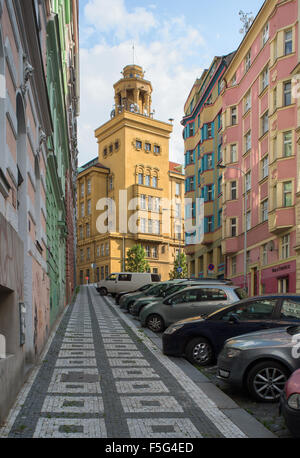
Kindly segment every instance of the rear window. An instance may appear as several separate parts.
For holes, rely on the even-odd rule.
[[[204,301],[218,301],[223,300],[221,301],[227,300],[227,296],[224,290],[215,288],[211,288],[209,289],[202,289],[201,288],[200,293],[201,291],[199,300]]]
[[[241,288],[237,288],[234,290],[239,299],[242,299],[240,300],[247,298],[248,296],[247,292],[243,289]]]

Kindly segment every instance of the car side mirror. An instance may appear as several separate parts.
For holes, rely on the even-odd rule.
[[[236,324],[240,322],[238,315],[235,313],[234,313],[230,315],[229,322],[233,324]]]

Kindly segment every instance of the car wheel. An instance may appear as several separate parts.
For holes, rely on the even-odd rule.
[[[164,321],[163,321],[162,317],[156,314],[151,314],[147,319],[146,326],[152,331],[156,333],[161,332],[165,329]]]
[[[107,289],[103,287],[102,286],[99,290],[99,294],[102,296],[106,296],[107,294]]]
[[[281,393],[290,374],[287,368],[275,361],[265,361],[255,365],[248,373],[246,379],[247,386],[250,393],[257,401],[270,403],[279,401]]]
[[[213,349],[209,341],[204,338],[200,337],[192,340],[188,343],[186,349],[185,353],[187,358],[192,364],[196,364],[200,366],[206,366],[212,364],[214,358],[214,354]]]

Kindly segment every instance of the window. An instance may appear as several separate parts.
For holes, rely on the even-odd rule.
[[[109,145],[109,153],[112,153],[113,151],[113,144]]]
[[[236,73],[235,73],[232,78],[231,83],[232,86],[235,86],[237,83],[237,78]]]
[[[292,30],[289,30],[285,32],[284,41],[284,49],[285,55],[291,54],[293,51],[293,43],[292,34]]]
[[[273,91],[273,110],[275,111],[277,107],[277,87],[275,87]]]
[[[90,260],[90,249],[88,246],[87,251],[87,260]]]
[[[180,218],[181,216],[181,207],[180,203],[176,203],[175,206],[175,216],[176,218]]]
[[[109,243],[107,243],[105,244],[106,256],[109,256]]]
[[[81,217],[84,217],[84,203],[81,203],[81,207],[80,205],[81,209]]]
[[[292,101],[291,83],[290,81],[285,83],[284,84],[284,106],[288,106],[291,105]]]
[[[207,126],[207,136],[208,138],[212,138],[212,127],[211,123],[208,123]]]
[[[150,219],[148,219],[148,233],[151,234],[153,233],[153,229],[152,220]]]
[[[283,205],[284,207],[288,207],[292,206],[292,182],[290,181],[288,182],[283,183]]]
[[[142,210],[146,210],[146,195],[141,195],[140,198],[140,206]]]
[[[86,236],[87,238],[90,237],[90,226],[88,222],[86,225]]]
[[[292,154],[292,131],[288,131],[290,132],[285,132],[283,135],[283,156],[286,157],[290,157]]]
[[[267,66],[263,71],[261,75],[261,91],[262,91],[268,86],[269,82],[269,70]]]
[[[153,252],[152,250],[153,258],[158,258],[158,249],[155,245],[155,247],[153,247]]]
[[[151,144],[149,143],[145,143],[145,151],[150,152],[151,150]]]
[[[80,186],[81,192],[80,193],[81,197],[84,197],[84,184],[83,182]]]
[[[251,211],[248,211],[246,217],[246,229],[248,232],[251,228]]]
[[[290,256],[290,236],[289,234],[284,236],[281,239],[281,258],[284,259],[289,258]]]
[[[150,196],[148,196],[148,210],[151,211],[152,211],[153,207],[153,198]]]
[[[245,177],[246,191],[247,193],[250,189],[251,191],[251,172],[248,172]]]
[[[266,244],[265,243],[262,247],[262,263],[264,266],[268,264],[268,245]]]
[[[107,148],[104,148],[103,152],[103,156],[106,157],[107,155]]]
[[[159,197],[155,197],[154,200],[154,206],[153,210],[156,212],[159,212],[160,204],[160,199]]]
[[[146,245],[145,249],[146,257],[149,257],[147,258],[151,257],[151,253],[150,246],[148,245]]]
[[[207,169],[212,169],[213,167],[213,158],[212,154],[208,154],[207,157]]]
[[[159,154],[160,152],[160,146],[156,145],[154,145],[154,153]]]
[[[138,184],[142,185],[143,183],[143,175],[144,174],[140,173],[138,175]]]
[[[251,63],[251,49],[247,54],[245,58],[245,73],[250,69]]]
[[[119,274],[118,279],[118,281],[127,281],[125,282],[131,281],[132,277],[132,274]]]
[[[244,104],[244,113],[247,113],[251,108],[251,93],[250,91],[246,94]]]
[[[269,38],[269,23],[267,23],[264,28],[262,34],[262,45],[264,46],[267,42]]]
[[[207,195],[208,201],[212,201],[213,199],[213,185],[208,185],[207,188]]]
[[[192,150],[188,152],[189,158],[189,164],[193,164],[194,162],[194,151]]]
[[[111,175],[109,178],[109,190],[112,190],[113,188],[113,178]]]
[[[234,306],[229,312],[225,312],[223,316],[222,315],[222,320],[228,321],[233,313],[234,314],[237,315],[240,321],[257,320],[269,319],[272,318],[275,309],[277,304],[277,300],[269,300],[259,299],[261,300],[252,301],[248,303],[240,305]]]
[[[214,232],[213,231],[213,216],[208,216],[207,219],[207,227],[208,233]]]
[[[262,160],[261,162],[262,166],[262,179],[266,178],[268,176],[269,172],[269,162],[268,155],[266,155]]]
[[[200,295],[199,296],[198,301],[225,301],[227,300],[227,296],[225,292],[223,290],[215,288],[204,288],[200,290],[199,291]]]
[[[152,177],[152,187],[157,188],[158,184],[158,180],[157,177],[153,176],[155,177]]]
[[[230,184],[230,194],[231,200],[236,200],[237,198],[237,185],[236,181],[232,181]]]
[[[298,321],[300,318],[300,302],[290,299],[285,299],[282,305],[281,314],[280,318],[284,320],[289,320],[294,319]],[[289,291],[285,291],[283,292],[287,292]]]
[[[145,218],[141,218],[140,221],[140,232],[142,233],[146,233],[146,220]]]
[[[176,183],[175,186],[175,194],[176,196],[180,196],[180,183]]]
[[[231,110],[231,125],[236,125],[237,123],[237,109],[236,107],[232,107]]]
[[[160,224],[159,220],[154,220],[153,223],[153,230],[154,234],[158,234],[156,235],[160,234]]]
[[[82,248],[80,251],[80,261],[83,262],[84,260],[84,251]]]
[[[88,200],[87,203],[87,212],[89,216],[91,213],[91,200]]]
[[[236,218],[231,218],[230,221],[230,229],[231,237],[235,237],[237,234],[237,222]]]
[[[266,111],[264,115],[262,117],[262,135],[263,135],[268,132],[269,128],[269,120],[268,111]]]
[[[115,150],[118,150],[119,148],[119,142],[117,139],[115,142]]]
[[[233,163],[237,162],[237,146],[238,145],[234,144],[230,146],[230,162]]]
[[[136,140],[136,149],[141,149],[142,147],[142,142],[140,140]]]
[[[231,259],[231,271],[232,275],[236,275],[237,261],[237,257],[235,256],[234,255]]]
[[[104,244],[102,244],[101,247],[101,256],[104,256]]]
[[[245,136],[245,152],[248,152],[251,148],[251,131],[249,131]]]
[[[83,239],[83,228],[81,225],[79,228],[79,238],[82,239]]]
[[[150,179],[151,181],[150,175],[146,175],[145,178],[145,184],[146,186],[150,186],[150,181],[151,183]]]
[[[267,199],[263,201],[261,205],[261,218],[262,222],[264,222],[268,220],[268,199]]]
[[[97,257],[100,257],[100,246],[97,246]]]

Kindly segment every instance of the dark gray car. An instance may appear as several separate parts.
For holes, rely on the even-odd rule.
[[[218,378],[234,386],[241,388],[246,388],[255,399],[262,402],[274,402],[279,401],[281,393],[291,373],[300,368],[300,325],[286,327],[273,329],[246,334],[227,340],[218,358]]]

